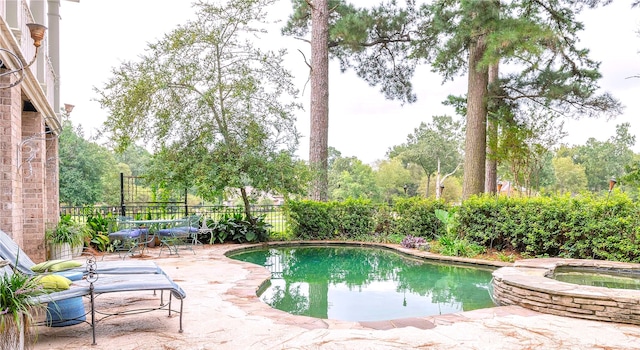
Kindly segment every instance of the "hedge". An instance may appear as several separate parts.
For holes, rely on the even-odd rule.
[[[435,216],[435,210],[440,209],[455,213],[456,222],[455,229],[458,236],[488,248],[500,250],[508,249],[538,257],[559,257],[640,262],[640,207],[622,193],[615,193],[608,197],[590,195],[522,198],[512,198],[504,196],[475,196],[454,207],[443,202],[417,198],[399,199],[391,206],[376,205],[366,200],[349,200],[342,202],[289,201],[286,205],[288,216],[289,229],[294,237],[301,239],[353,239],[365,234],[393,234],[433,239],[444,235],[444,227]]]

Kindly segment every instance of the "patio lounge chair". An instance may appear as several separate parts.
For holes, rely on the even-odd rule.
[[[179,312],[179,332],[183,333],[182,322],[183,301],[187,294],[168,276],[164,274],[138,274],[104,275],[97,276],[98,264],[92,257],[86,263],[88,272],[84,279],[72,282],[70,289],[39,295],[33,299],[40,303],[54,303],[80,297],[88,297],[90,309],[86,314],[81,315],[81,320],[90,324],[92,329],[93,345],[96,345],[96,326],[99,321],[110,316],[137,313],[158,310],[168,310],[170,317],[172,312]],[[97,296],[110,293],[123,292],[154,291],[158,290],[169,292],[169,301],[165,302],[162,293],[159,306],[154,308],[129,309],[125,311],[111,313],[106,310],[98,310],[95,300]],[[172,301],[174,297],[181,301],[179,310],[172,310]],[[0,273],[15,273],[9,266],[1,268]],[[58,319],[57,322],[67,322],[69,319]],[[84,321],[89,314],[90,321]],[[103,315],[99,319],[96,314]]]
[[[101,262],[96,273],[105,274],[164,274],[164,272],[155,262],[149,261],[119,261],[115,262]],[[36,265],[28,256],[13,240],[13,239],[0,229],[0,258],[8,261],[13,265],[17,262],[17,270],[26,274],[33,274],[31,268]],[[78,271],[87,272],[87,265],[69,270],[72,271]]]

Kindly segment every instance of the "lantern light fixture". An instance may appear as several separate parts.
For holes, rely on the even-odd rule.
[[[9,75],[17,75],[18,77],[15,81],[7,85],[0,86],[0,88],[11,88],[21,83],[24,78],[24,71],[34,63],[38,54],[38,50],[41,45],[41,43],[44,38],[47,27],[43,25],[35,23],[29,23],[25,25],[28,27],[35,49],[34,55],[30,62],[25,64],[17,54],[5,48],[0,48],[0,52],[6,53],[16,63],[17,67],[12,69],[4,61],[5,57],[0,57],[1,62],[8,70],[4,72],[0,73],[0,78]]]

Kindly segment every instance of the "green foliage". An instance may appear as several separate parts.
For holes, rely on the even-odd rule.
[[[334,214],[334,202],[318,202],[307,200],[295,201],[297,200],[290,200],[286,202],[284,210],[288,217],[288,229],[292,232],[294,236],[300,239],[307,239],[311,240],[318,239],[334,239],[337,228],[337,223]]]
[[[640,262],[640,208],[624,194],[614,191],[610,197],[597,197],[592,195],[524,198],[512,198],[504,196],[473,196],[454,209],[441,202],[414,198],[398,200],[389,211],[380,206],[372,206],[368,201],[350,200],[343,202],[287,201],[286,206],[291,237],[299,239],[334,239],[357,240],[400,244],[408,236],[435,239],[430,249],[440,254],[471,257],[484,252],[486,248],[497,249],[501,261],[512,261],[514,256],[500,251],[513,250],[525,257],[547,256],[559,257]]]
[[[245,0],[225,2],[197,2],[194,6],[195,18],[166,34],[158,41],[150,44],[136,62],[125,62],[114,70],[112,78],[98,91],[100,105],[110,113],[104,125],[116,149],[124,150],[138,140],[146,141],[154,150],[153,161],[146,169],[151,180],[169,179],[172,186],[193,189],[206,200],[217,200],[229,187],[241,190],[247,217],[251,217],[247,187],[254,191],[301,194],[306,190],[308,176],[305,164],[295,156],[299,136],[295,126],[295,112],[302,107],[296,101],[298,93],[284,60],[286,54],[284,50],[262,50],[246,39],[246,32],[259,36],[266,18],[265,8],[273,4],[275,0]]]
[[[84,139],[81,128],[74,130],[71,122],[67,120],[63,124],[63,128],[59,138],[60,148],[59,152],[60,166],[59,175],[60,179],[60,202],[75,205],[93,204],[102,200],[104,191],[103,181],[110,170],[115,168],[115,160],[107,149]]]
[[[113,246],[109,236],[108,237],[108,233],[99,232],[94,234],[93,235],[90,240],[91,245],[95,247],[98,251],[107,252],[113,251]]]
[[[605,142],[598,141],[593,138],[588,139],[585,145],[576,147],[575,156],[575,162],[583,166],[587,180],[589,189],[594,192],[608,190],[608,181],[611,177],[615,177],[619,179],[625,174],[625,167],[633,162],[633,152],[631,148],[635,143],[635,137],[629,133],[630,123],[624,123],[616,126],[616,135],[611,137]]]
[[[434,213],[436,217],[444,226],[445,231],[445,235],[450,235],[454,234],[455,224],[456,223],[455,219],[454,214],[451,213],[447,211],[440,209],[435,209]]]
[[[86,224],[88,228],[89,238],[90,244],[95,247],[99,251],[112,251],[112,246],[108,234],[110,232],[117,231],[113,228],[116,224],[116,220],[111,213],[104,216],[98,211],[91,211],[87,216]]]
[[[450,256],[473,257],[484,252],[485,248],[475,243],[469,241],[465,239],[462,239],[446,234],[439,237],[437,241],[429,248],[432,252],[443,255]]]
[[[302,239],[318,240],[325,239],[335,239],[352,240],[358,237],[368,240],[382,242],[397,241],[397,237],[391,237],[389,229],[390,217],[386,206],[375,204],[369,200],[349,198],[342,202],[318,202],[307,200],[296,201],[290,199],[285,206],[285,211],[288,216],[288,229],[295,238]]]
[[[567,134],[562,129],[562,123],[558,121],[556,114],[534,108],[530,108],[514,115],[515,111],[509,111],[507,116],[501,116],[505,120],[500,120],[501,128],[495,156],[500,164],[501,173],[505,173],[504,180],[510,180],[517,187],[523,187],[527,189],[527,194],[530,195],[541,188],[541,186],[551,182],[552,167],[550,162],[552,158],[550,150],[555,144]]]
[[[379,201],[381,197],[379,190],[376,184],[376,178],[373,169],[368,165],[362,163],[362,161],[355,157],[341,157],[341,153],[331,147],[328,162],[329,199],[332,200],[342,201],[348,198],[367,199]]]
[[[499,260],[503,262],[509,262],[511,263],[515,261],[515,256],[512,254],[508,254],[508,255],[503,252],[498,252],[497,255]]]
[[[427,200],[413,197],[415,198],[398,199],[392,208],[396,216],[392,226],[392,232],[404,236],[409,235],[423,237],[431,239],[444,233],[445,228],[435,216],[435,209],[448,209],[447,205],[441,201]]]
[[[48,243],[55,244],[67,243],[73,246],[82,245],[89,232],[89,230],[85,224],[73,221],[70,214],[61,215],[60,220],[54,229],[46,230],[46,239]]]
[[[436,217],[444,226],[444,233],[440,235],[435,243],[430,250],[439,254],[450,256],[455,256],[472,257],[484,252],[484,247],[481,246],[457,235],[456,228],[457,222],[455,213],[450,212],[440,209],[436,209],[434,213]]]
[[[409,78],[413,75],[417,61],[407,58],[413,28],[411,24],[415,18],[415,8],[402,9],[395,1],[377,5],[373,8],[358,8],[341,0],[328,0],[328,7],[331,11],[327,45],[330,55],[338,59],[342,70],[353,68],[359,76],[371,84],[379,86],[385,97],[410,102],[417,101]],[[286,36],[303,37],[311,31],[311,3],[303,0],[293,0],[293,12],[282,31]]]
[[[13,346],[19,334],[19,330],[24,326],[25,339],[31,339],[32,323],[46,304],[39,303],[32,298],[43,293],[42,287],[35,276],[29,276],[21,273],[14,269],[13,271],[0,274],[0,348],[5,349],[15,348]],[[3,261],[1,267],[8,262]]]
[[[338,235],[344,238],[348,238],[360,235],[372,234],[376,226],[375,218],[376,206],[372,205],[371,200],[358,200],[350,198],[342,202],[332,203],[334,207],[333,211]]]
[[[637,229],[640,225],[639,209],[626,195],[615,193],[609,198],[600,198],[589,195],[574,197],[564,196],[558,197],[514,198],[485,196],[481,197],[473,197],[463,203],[457,212],[459,221],[458,231],[467,239],[482,245],[499,249],[508,248],[532,256],[558,256],[570,258],[597,259],[640,262],[640,248],[637,243],[639,238]]]
[[[436,174],[440,162],[440,170],[442,175],[450,173],[456,170],[462,159],[461,152],[462,130],[462,124],[458,121],[454,121],[452,117],[448,116],[433,116],[433,122],[429,124],[421,123],[419,127],[414,130],[413,134],[408,135],[406,143],[393,147],[389,152],[389,158],[399,157],[405,164],[413,163],[417,165],[423,170],[428,182],[432,175]]]
[[[237,211],[233,213],[226,213],[216,222],[209,222],[207,226],[212,228],[212,233],[209,239],[209,243],[213,244],[216,242],[223,243],[227,241],[233,241],[238,243],[257,242],[268,240],[270,224],[265,221],[265,215],[254,218],[254,220],[247,220],[242,212]]]
[[[375,174],[376,178],[376,184],[380,190],[382,198],[382,202],[387,203],[391,203],[394,198],[403,196],[405,197],[414,194],[420,180],[420,176],[414,179],[410,170],[404,167],[400,159],[398,158],[390,158],[392,159],[382,161],[377,165],[378,169]],[[407,186],[407,192],[404,191],[404,186]]]
[[[555,188],[559,191],[560,194],[567,193],[578,193],[587,189],[587,178],[585,172],[584,166],[576,164],[573,161],[570,157],[553,158],[553,164],[556,180]]]

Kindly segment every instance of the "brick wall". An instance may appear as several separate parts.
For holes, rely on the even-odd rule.
[[[10,235],[34,261],[38,262],[46,260],[45,237],[45,228],[55,226],[59,219],[58,141],[55,135],[45,133],[45,123],[40,112],[23,112],[23,105],[21,85],[0,89],[0,229]],[[9,75],[0,79],[12,79]]]
[[[22,112],[22,146],[20,152],[21,157],[20,173],[22,177],[23,193],[23,209],[24,213],[23,220],[24,231],[23,236],[23,249],[32,259],[41,261],[46,260],[44,241],[46,210],[45,211],[46,197],[45,181],[46,161],[46,142],[45,127],[43,119],[38,112]]]
[[[53,228],[59,220],[60,211],[59,198],[59,143],[57,138],[49,134],[46,140],[45,183],[45,228]]]
[[[22,183],[18,171],[19,162],[17,157],[18,147],[21,141],[22,130],[21,118],[22,102],[20,85],[10,89],[0,89],[0,212],[0,229],[11,235],[18,244],[23,246],[22,205]],[[10,76],[0,77],[3,84],[10,80]]]

